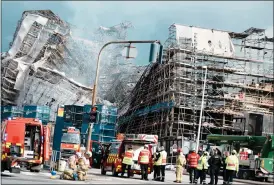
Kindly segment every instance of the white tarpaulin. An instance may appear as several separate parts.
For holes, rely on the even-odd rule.
[[[18,67],[17,69],[19,72],[16,78],[16,83],[15,81],[14,89],[19,90],[23,89],[23,87],[25,80],[28,75],[28,73],[30,70],[30,66],[18,62]]]
[[[192,46],[196,46],[196,51],[199,52],[215,55],[220,55],[228,57],[230,57],[234,56],[235,50],[234,51],[234,46],[228,33],[228,32],[221,31],[217,30],[200,28],[188,26],[176,25],[176,36],[177,42],[179,45],[181,49],[191,49],[188,47]],[[187,44],[187,40],[191,40],[189,44]]]

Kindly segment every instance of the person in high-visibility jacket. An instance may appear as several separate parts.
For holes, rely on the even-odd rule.
[[[167,161],[167,152],[165,150],[164,146],[162,146],[161,149],[162,163],[160,168],[161,174],[161,181],[164,182],[165,180],[165,169]]]
[[[190,152],[187,157],[187,163],[189,175],[190,183],[194,183],[196,174],[197,174],[197,168],[196,170],[198,163],[198,161],[200,157],[195,151],[195,148],[192,148],[190,151]]]
[[[155,164],[154,162],[155,168],[156,176],[157,177],[153,180],[160,181],[160,170],[162,162],[162,157],[159,146],[156,151],[156,157],[154,159]]]
[[[176,180],[174,182],[178,183],[182,183],[182,181],[183,171],[186,164],[186,160],[185,157],[182,152],[182,149],[178,149],[178,155],[176,161]]]
[[[231,154],[227,151],[226,150],[223,154],[222,165],[223,163],[223,182],[224,180],[223,184],[225,184],[226,178],[226,162],[225,164],[226,158]]]
[[[237,155],[237,153],[234,149],[231,154],[233,155],[228,156],[225,161],[226,165],[226,178],[224,184],[232,184],[233,180],[234,174],[239,171],[239,163]]]
[[[196,185],[198,180],[200,177],[200,184],[206,184],[206,173],[208,169],[208,164],[207,160],[208,152],[204,152],[202,156],[200,158],[198,162],[197,169],[197,174],[195,178],[195,183]]]
[[[148,169],[149,159],[151,158],[151,154],[149,150],[148,151],[148,147],[149,146],[145,145],[143,151],[142,149],[140,153],[139,152],[138,160],[138,164],[140,164],[141,170],[141,179],[144,180],[148,180]]]
[[[157,169],[155,168],[157,168],[155,164],[156,162],[155,161],[157,154],[158,151],[156,149],[156,151],[153,155],[153,172],[154,170],[153,177],[154,177],[153,180],[156,180],[157,174]]]
[[[127,149],[126,151],[123,158],[122,165],[122,172],[121,177],[123,177],[127,166],[127,174],[128,178],[130,177],[131,167],[133,163],[133,159],[134,153],[131,145],[129,145],[128,147],[128,151]]]

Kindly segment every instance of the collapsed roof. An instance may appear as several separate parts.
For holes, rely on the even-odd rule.
[[[1,55],[2,61],[1,70],[2,74],[1,97],[1,101],[2,105],[15,105],[19,106],[26,105],[48,105],[55,111],[58,105],[71,104],[83,105],[91,103],[93,81],[95,76],[95,64],[98,53],[103,44],[111,40],[124,40],[127,35],[127,30],[133,26],[127,22],[108,28],[101,27],[90,35],[88,39],[83,38],[83,32],[62,20],[49,10],[24,11],[22,17],[19,22],[8,52]],[[106,94],[112,86],[104,84],[102,78],[110,84],[114,84],[110,80],[117,81],[125,85],[134,81],[126,75],[132,76],[133,71],[128,69],[128,64],[124,61],[119,53],[123,45],[106,48],[102,56],[102,60],[100,72],[99,87],[98,91],[101,98],[97,98],[97,103],[103,103],[102,98],[108,99]],[[119,92],[126,93],[128,89]],[[113,93],[111,99],[115,101]],[[110,70],[110,66],[113,69],[115,65],[115,70]],[[54,119],[54,112],[51,118]],[[120,67],[121,62],[124,66]],[[123,76],[121,80],[117,79]]]

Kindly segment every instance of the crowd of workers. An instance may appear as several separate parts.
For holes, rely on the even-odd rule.
[[[223,168],[223,180],[224,184],[232,184],[234,175],[238,172],[239,168],[239,163],[237,155],[235,150],[232,151],[231,156],[227,151],[222,158],[221,153],[218,149],[214,149],[211,157],[207,151],[203,152],[201,149],[197,154],[193,148],[185,158],[182,149],[178,149],[176,161],[176,179],[174,182],[178,183],[182,183],[183,173],[185,169],[189,172],[189,177],[190,183],[197,184],[199,179],[200,184],[206,184],[206,176],[208,169],[210,173],[210,181],[208,184],[214,185],[218,185],[218,179],[221,168]],[[141,169],[141,180],[148,180],[148,171],[150,160],[151,158],[153,160],[153,164],[154,176],[153,180],[165,182],[165,172],[167,161],[167,153],[164,147],[157,147],[156,152],[152,155],[148,148],[148,144],[143,147],[145,148],[140,151],[138,158],[138,163]],[[90,167],[89,158],[93,156],[91,152],[79,152],[69,158],[66,168],[64,172],[61,176],[61,179],[74,180],[85,180],[86,178],[87,172]],[[122,172],[121,177],[123,177],[127,168],[127,178],[131,177],[131,169],[133,162],[134,152],[132,146],[130,145],[125,152],[122,162]]]
[[[177,152],[179,156],[175,165],[181,165],[181,168],[186,167],[189,173],[189,177],[190,183],[197,184],[199,179],[201,184],[206,184],[206,176],[208,169],[210,174],[210,182],[207,184],[218,185],[218,178],[220,173],[220,169],[223,168],[223,184],[232,184],[234,175],[238,172],[239,168],[239,163],[237,155],[235,150],[232,151],[231,156],[227,151],[222,158],[221,153],[218,149],[214,149],[212,154],[210,157],[208,152],[203,152],[200,150],[198,155],[193,148],[187,156],[186,161],[180,162],[179,158],[182,158],[181,150]],[[182,182],[182,178],[180,174],[181,170],[177,168],[179,178],[178,176],[175,182]]]
[[[210,182],[207,184],[217,185],[220,171],[223,167],[223,180],[224,184],[232,184],[234,175],[238,172],[239,168],[239,163],[238,158],[234,149],[230,156],[228,152],[226,152],[224,157],[221,156],[221,152],[217,149],[214,149],[211,157],[207,151],[203,152],[201,149],[197,154],[193,148],[189,153],[186,158],[183,153],[182,149],[178,149],[178,154],[176,160],[176,179],[174,182],[178,183],[182,183],[183,173],[185,168],[189,173],[189,177],[190,183],[197,184],[199,179],[200,184],[206,184],[206,176],[208,169],[210,174]],[[167,154],[163,146],[156,149],[156,151],[152,157],[154,168],[154,179],[152,180],[165,182],[165,170],[167,162]],[[141,179],[148,180],[148,166],[151,155],[148,149],[148,145],[145,145],[143,150],[139,153],[138,160],[138,164],[140,164],[141,172]],[[131,176],[130,172],[134,154],[132,147],[130,145],[125,153],[122,163],[122,178],[124,175],[127,166],[128,177]]]

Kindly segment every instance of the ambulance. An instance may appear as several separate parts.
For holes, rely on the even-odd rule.
[[[122,137],[118,136],[123,139],[113,141],[105,147],[104,154],[102,158],[101,167],[101,174],[105,176],[106,172],[111,172],[113,176],[118,176],[118,174],[122,172],[122,166],[123,156],[128,146],[131,145],[133,148],[134,155],[133,159],[133,163],[131,167],[131,174],[136,174],[141,175],[141,171],[140,166],[138,163],[138,157],[141,150],[144,149],[144,145],[148,145],[149,146],[149,150],[152,154],[155,152],[158,141],[158,136],[157,135],[135,134],[129,134]],[[152,173],[153,171],[153,163],[152,156],[149,160],[148,174]]]

